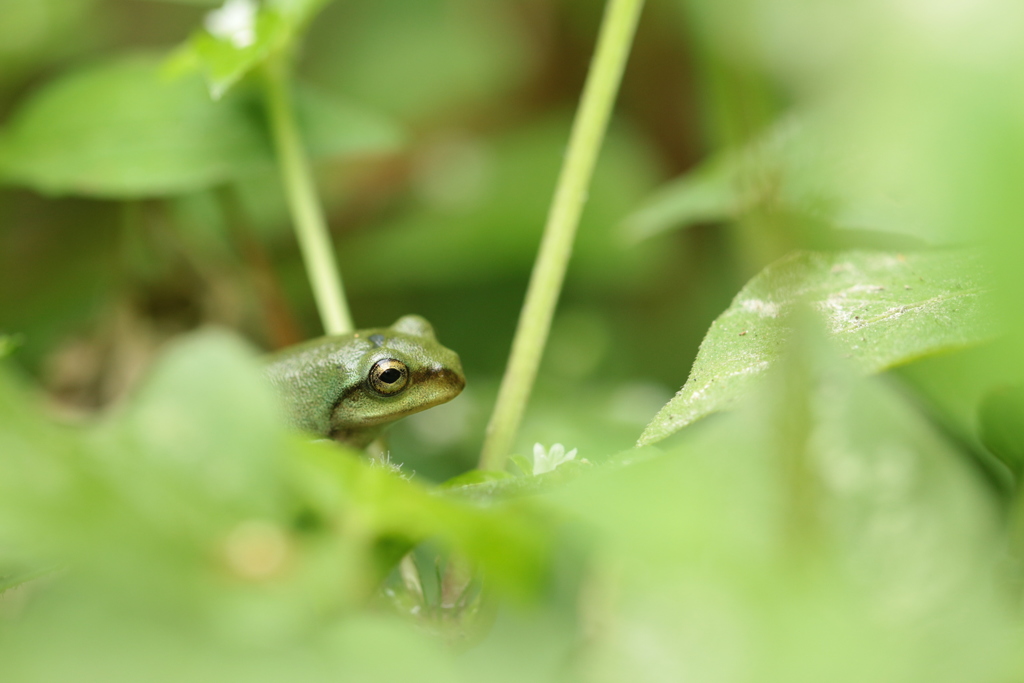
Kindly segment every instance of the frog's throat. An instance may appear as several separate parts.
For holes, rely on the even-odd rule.
[[[389,423],[384,423],[367,428],[343,429],[335,430],[329,436],[333,440],[359,450],[365,449],[368,445],[378,438],[389,425]]]

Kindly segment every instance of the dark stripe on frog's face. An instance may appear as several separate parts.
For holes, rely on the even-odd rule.
[[[452,397],[461,392],[465,386],[465,380],[463,376],[452,370],[445,368],[421,368],[411,373],[409,383],[406,389],[392,397],[382,396],[370,389],[366,381],[353,385],[340,395],[330,408],[332,415],[342,403],[359,393],[365,393],[371,396],[385,400],[392,398],[396,399],[409,391],[415,386],[430,382],[440,387],[446,388],[449,392],[440,392]],[[437,404],[429,403],[407,413],[403,412],[402,415],[407,415]]]
[[[461,392],[465,386],[465,378],[456,372],[447,368],[422,368],[412,373],[411,378],[411,383],[416,384],[431,382],[437,386],[443,386],[447,388],[451,391],[453,396]]]
[[[381,401],[389,403],[398,403],[411,392],[428,388],[428,394],[419,397],[418,402],[411,404],[404,409],[380,416],[379,422],[371,421],[362,425],[363,427],[378,424],[384,424],[446,402],[458,395],[465,388],[465,378],[458,372],[449,368],[437,367],[428,367],[415,370],[410,374],[409,383],[403,391],[393,396],[382,396],[370,388],[367,381],[360,382],[346,390],[332,405],[330,414],[334,415],[343,403],[353,400],[358,401],[363,397],[371,401]]]

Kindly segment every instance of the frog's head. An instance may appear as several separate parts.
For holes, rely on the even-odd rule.
[[[332,432],[344,439],[351,434],[370,431],[400,418],[449,401],[458,395],[466,384],[458,355],[438,342],[430,323],[418,316],[407,314],[390,327],[360,331],[355,335],[345,361],[346,387],[333,406],[330,418]]]

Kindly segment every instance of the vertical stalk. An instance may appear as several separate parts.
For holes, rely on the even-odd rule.
[[[644,0],[609,0],[602,23],[600,34],[547,221],[538,257],[534,267],[513,344],[510,358],[487,431],[480,462],[480,469],[503,470],[534,383],[570,257],[579,220],[629,52]]]
[[[283,181],[298,240],[324,330],[329,335],[345,334],[354,330],[322,207],[318,198],[309,161],[299,133],[290,95],[287,56],[269,58],[264,71],[266,105]]]

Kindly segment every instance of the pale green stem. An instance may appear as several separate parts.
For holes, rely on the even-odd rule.
[[[495,409],[488,426],[480,462],[480,469],[503,469],[522,419],[536,376],[568,265],[576,232],[597,158],[602,144],[644,0],[608,0],[597,46],[575,121],[537,260],[535,264]]]
[[[301,251],[324,330],[329,335],[345,334],[354,330],[322,206],[318,197],[309,160],[302,142],[296,121],[289,89],[288,67],[286,57],[270,58],[265,69],[265,95],[272,134],[289,206]]]

